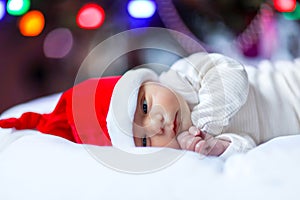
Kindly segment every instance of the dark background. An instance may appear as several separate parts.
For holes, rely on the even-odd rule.
[[[46,20],[45,27],[40,35],[33,37],[26,37],[21,35],[17,26],[20,17],[6,15],[0,22],[0,113],[12,106],[35,98],[63,91],[73,86],[79,69],[83,61],[91,50],[98,44],[108,38],[123,31],[141,27],[161,27],[176,30],[196,39],[205,47],[207,51],[220,52],[236,58],[247,64],[254,64],[264,59],[276,60],[281,59],[292,59],[299,56],[299,20],[289,20],[284,18],[283,14],[274,9],[273,1],[259,0],[156,0],[157,9],[153,17],[149,19],[133,19],[126,10],[128,0],[97,0],[93,1],[83,0],[53,0],[49,1],[31,0],[31,8],[42,11]],[[57,59],[45,57],[43,50],[43,45],[45,38],[50,31],[61,27],[68,28],[72,33],[74,42],[71,50],[65,57]],[[122,74],[126,70],[140,64],[154,60],[168,60],[163,62],[170,65],[177,58],[164,52],[157,52],[157,50],[146,49],[133,51],[121,57],[120,62],[112,63],[117,66],[122,65],[123,68],[109,71],[106,75]],[[96,30],[87,30],[79,28],[76,24],[75,19],[78,10],[89,1],[99,4],[105,11],[106,17],[103,25]],[[162,40],[163,44],[171,43],[182,49],[182,43],[174,41]],[[183,48],[188,52],[193,50],[187,48]],[[116,46],[108,51],[114,52],[113,48],[119,48]]]

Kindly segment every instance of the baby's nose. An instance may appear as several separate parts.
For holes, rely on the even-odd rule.
[[[151,117],[153,121],[157,122],[158,123],[162,123],[164,119],[163,116],[161,112],[155,112],[157,113],[153,113]]]
[[[151,129],[154,135],[155,134],[162,134],[164,129],[164,118],[162,113],[160,112],[156,112],[151,115]]]

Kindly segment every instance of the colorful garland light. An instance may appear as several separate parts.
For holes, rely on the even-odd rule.
[[[45,56],[49,58],[62,58],[66,56],[70,51],[72,49],[73,43],[73,37],[72,33],[69,29],[65,28],[57,28],[48,33],[44,41],[43,47],[44,53]]]
[[[127,10],[131,17],[136,18],[144,19],[147,18],[151,18],[154,14],[156,10],[156,5],[153,1],[149,0],[130,0],[127,6]]]
[[[31,1],[29,0],[8,0],[7,3],[7,13],[14,16],[20,16],[24,14],[30,9]]]
[[[100,27],[103,23],[105,18],[105,13],[102,7],[95,3],[86,3],[78,12],[76,18],[76,22],[79,27],[83,29],[96,29]]]
[[[273,0],[274,6],[275,9],[280,12],[291,12],[295,10],[296,6],[296,0]]]
[[[5,2],[2,0],[0,0],[0,20],[2,20],[4,18],[5,14]]]
[[[291,12],[284,12],[283,15],[286,19],[291,20],[299,20],[300,18],[300,4],[298,3],[297,2],[295,10]]]
[[[19,24],[19,28],[22,35],[25,36],[36,36],[40,34],[44,28],[45,24],[45,19],[43,13],[37,10],[33,10],[28,12],[20,18]]]

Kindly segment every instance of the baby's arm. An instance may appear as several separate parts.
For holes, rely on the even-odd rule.
[[[212,156],[219,156],[224,159],[228,158],[231,155],[235,153],[240,153],[245,152],[255,147],[255,143],[250,137],[246,136],[242,136],[235,134],[223,134],[215,137],[207,133],[201,131],[194,126],[189,129],[190,130],[180,133],[177,138],[179,144],[182,149],[184,149],[200,153],[201,155]]]
[[[200,52],[200,53],[193,54],[186,58],[179,60],[172,65],[170,70],[160,75],[160,82],[168,86],[184,97],[192,110],[191,117],[194,125],[202,130],[214,135],[218,135],[222,133],[223,127],[228,126],[230,121],[230,118],[236,114],[244,104],[246,101],[248,96],[249,84],[247,74],[243,66],[238,62],[228,57],[218,54],[209,54]]]
[[[223,153],[223,154],[219,156],[222,157],[224,159],[228,158],[230,156],[235,153],[244,153],[252,149],[256,146],[256,144],[253,139],[249,136],[245,134],[244,134],[225,133],[224,133],[215,137],[218,139],[231,141],[230,142],[230,144],[227,149]]]

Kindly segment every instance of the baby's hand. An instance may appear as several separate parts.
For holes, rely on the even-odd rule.
[[[189,150],[192,151],[197,152],[203,155],[218,156],[220,155],[226,150],[230,143],[229,141],[218,139],[207,133],[205,133],[196,128],[197,127],[191,126],[188,131],[185,131],[178,135],[177,139],[181,149]]]
[[[181,133],[177,136],[177,140],[181,148],[182,149],[194,151],[196,146],[199,142],[204,140],[205,136],[199,129],[194,126],[191,126],[188,131],[185,131]]]

